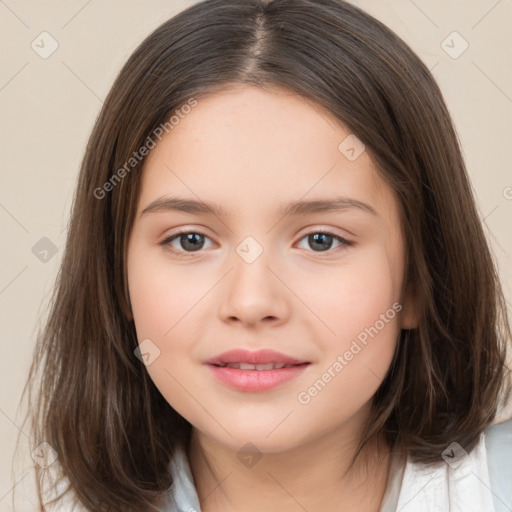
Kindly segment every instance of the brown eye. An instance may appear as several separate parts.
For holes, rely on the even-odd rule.
[[[338,242],[339,244],[338,248],[342,248],[346,246],[354,245],[344,238],[329,232],[323,231],[317,231],[304,236],[301,240],[307,239],[307,243],[311,249],[312,248],[314,252],[325,252],[330,250],[335,242]]]
[[[205,241],[210,239],[205,234],[195,231],[183,231],[165,238],[161,243],[161,245],[176,253],[190,253],[197,252],[204,248],[205,244]]]

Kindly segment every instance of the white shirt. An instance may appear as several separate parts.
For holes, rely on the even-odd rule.
[[[470,453],[466,453],[459,445],[449,445],[440,457],[440,463],[436,466],[413,462],[395,454],[392,458],[388,481],[380,512],[512,512],[512,419],[503,423],[492,425],[480,437],[478,444]],[[167,501],[160,512],[201,512],[198,496],[193,481],[190,465],[184,448],[179,444],[174,458],[170,464],[174,482],[166,496]]]

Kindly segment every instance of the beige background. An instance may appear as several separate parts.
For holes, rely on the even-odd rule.
[[[12,488],[16,486],[16,495],[30,495],[29,446],[24,446],[11,476],[11,462],[23,415],[18,406],[34,343],[36,330],[58,269],[64,243],[66,224],[79,165],[90,130],[116,74],[135,47],[151,30],[192,2],[181,1],[89,0],[46,1],[0,0],[0,42],[2,49],[2,63],[0,67],[0,95],[2,158],[0,177],[0,225],[2,236],[0,275],[0,315],[2,356],[0,362],[0,512],[11,510]],[[420,56],[438,80],[456,125],[479,204],[480,213],[494,250],[509,302],[512,295],[512,241],[510,228],[512,215],[512,72],[511,0],[387,0],[383,1],[357,0],[357,4],[395,30]],[[58,250],[55,255],[34,254],[32,249],[45,236]],[[33,40],[39,53],[52,47],[50,36],[39,36],[45,30],[58,44],[57,50],[45,60],[30,46]],[[457,58],[452,58],[440,45],[445,40],[444,47],[454,55],[464,48],[464,39],[470,46]],[[34,510],[30,504],[20,505],[16,510]],[[456,35],[445,39],[456,30],[463,39]],[[506,411],[500,418],[512,415]]]

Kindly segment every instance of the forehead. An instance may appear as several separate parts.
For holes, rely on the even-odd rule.
[[[394,199],[392,192],[378,174],[368,151],[364,151],[354,160],[347,151],[355,143],[357,152],[362,150],[346,126],[319,105],[283,89],[264,90],[253,86],[247,86],[197,98],[197,105],[181,118],[148,155],[143,170],[140,210],[149,202],[165,194],[180,195],[222,204],[225,211],[260,211],[264,207],[300,199],[341,196],[354,197],[373,204],[376,210],[389,210]]]

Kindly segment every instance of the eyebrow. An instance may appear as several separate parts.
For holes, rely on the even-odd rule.
[[[362,211],[378,217],[377,211],[368,204],[353,198],[343,197],[338,197],[333,199],[311,200],[306,201],[302,200],[293,201],[286,205],[282,205],[278,211],[278,215],[283,217],[304,215],[322,212],[327,212],[351,209],[358,209]],[[165,196],[156,199],[144,208],[139,216],[154,212],[177,211],[195,214],[208,214],[220,217],[230,217],[230,212],[220,205],[206,201],[201,201],[189,198],[183,198],[172,196]]]

